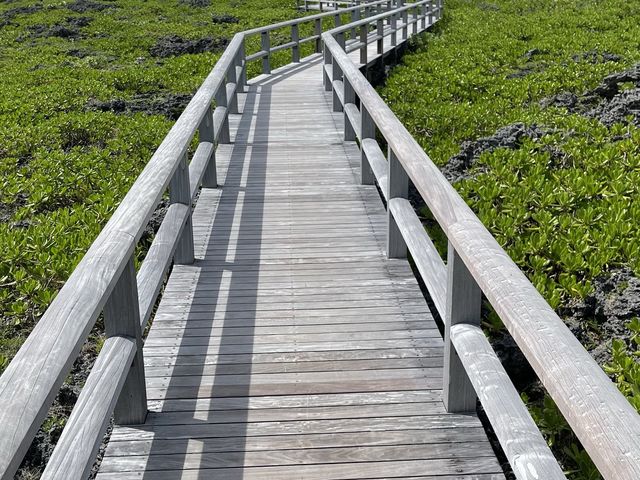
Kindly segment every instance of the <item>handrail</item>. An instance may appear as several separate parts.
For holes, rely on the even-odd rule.
[[[445,322],[445,359],[444,402],[449,412],[475,410],[476,392],[480,397],[490,420],[496,423],[496,434],[518,478],[565,478],[553,458],[540,442],[539,432],[514,389],[508,388],[493,349],[478,337],[482,292],[494,308],[604,477],[608,479],[637,480],[640,476],[640,416],[501,247],[379,95],[360,70],[364,55],[357,66],[348,55],[344,42],[345,25],[323,34],[325,67],[322,71],[326,89],[333,91],[334,111],[344,111],[345,140],[360,140],[362,183],[387,182],[383,192],[387,198],[388,208],[387,254],[391,257],[406,257],[407,244],[426,244],[424,229],[411,228],[412,220],[406,206],[408,179],[412,181],[449,240],[449,252],[446,267],[446,290],[442,291],[442,270],[432,255],[414,256],[414,260]],[[379,30],[383,19],[391,19],[392,31],[397,31],[398,13],[422,6],[424,1],[349,24],[349,28],[376,24]],[[389,153],[386,165],[381,165],[380,157],[385,158],[376,140],[376,129],[388,146]],[[518,425],[525,425],[524,429],[505,428],[516,416]],[[491,388],[500,388],[500,396],[488,394]],[[436,15],[440,17],[441,1],[437,0]],[[359,126],[352,120],[360,113]],[[386,52],[378,45],[378,57]],[[510,412],[514,417],[505,419],[504,412]],[[435,266],[435,274],[427,273]],[[392,33],[391,44],[396,40]]]
[[[141,334],[148,320],[171,262],[187,264],[193,262],[193,242],[191,220],[192,202],[200,185],[211,188],[217,187],[215,157],[215,148],[218,143],[229,143],[228,114],[237,112],[237,93],[244,89],[247,75],[246,37],[255,33],[267,38],[275,28],[292,27],[292,60],[299,61],[299,44],[315,38],[318,52],[323,18],[333,16],[338,26],[340,15],[351,13],[354,19],[378,6],[392,6],[392,0],[379,0],[237,33],[109,220],[0,378],[0,422],[3,432],[0,436],[0,479],[7,480],[12,478],[96,320],[103,312],[108,338],[87,383],[92,388],[82,391],[69,423],[75,429],[88,408],[92,413],[91,438],[83,438],[82,448],[88,449],[78,453],[72,434],[63,434],[45,476],[55,474],[60,478],[78,478],[92,460],[98,440],[104,433],[108,416],[115,410],[116,421],[122,424],[142,423],[146,415],[146,401]],[[167,188],[170,192],[170,207],[137,275],[133,267],[134,250],[141,235]],[[315,22],[314,36],[297,39],[298,24]],[[187,156],[190,144],[197,131],[200,143],[189,165]],[[262,65],[264,74],[270,71],[269,55],[274,49],[267,42]],[[126,369],[108,365],[110,357],[128,362]],[[104,371],[123,371],[116,379],[100,373]],[[100,405],[94,405],[90,398],[102,398]],[[79,457],[71,461],[66,457],[77,453]]]

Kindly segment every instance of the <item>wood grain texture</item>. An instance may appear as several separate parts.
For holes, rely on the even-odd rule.
[[[467,324],[458,324],[451,327],[450,335],[452,342],[491,423],[509,462],[519,480],[525,480],[542,478],[552,480],[566,478],[534,421],[480,327]]]
[[[380,133],[398,156],[400,162],[469,271],[510,332],[604,477],[608,479],[634,479],[640,477],[640,417],[533,286],[481,223],[369,83],[332,34],[339,35],[339,30],[323,33],[323,42],[333,65],[349,80],[361,103],[370,113]],[[429,18],[440,18],[442,11],[441,2],[437,2],[435,8],[429,11]],[[396,20],[392,15],[390,24],[394,29]]]
[[[103,347],[87,379],[59,440],[42,476],[44,480],[67,479],[76,479],[81,480],[87,478],[95,461],[95,457],[124,383],[137,349],[137,341],[132,337],[114,336],[105,340]]]
[[[231,144],[219,146],[216,153],[222,190],[202,189],[193,215],[195,264],[175,266],[168,281],[144,349],[151,412],[144,426],[115,428],[101,467],[100,478],[164,478],[210,476],[225,478],[388,478],[424,475],[425,470],[443,476],[504,477],[476,415],[447,415],[442,404],[443,341],[406,260],[385,258],[387,214],[374,184],[360,185],[361,152],[356,142],[344,142],[345,113],[333,114],[333,100],[321,84],[323,66],[318,55],[251,81],[247,93],[238,96],[241,115],[229,115]]]

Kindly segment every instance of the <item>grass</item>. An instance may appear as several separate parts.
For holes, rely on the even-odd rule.
[[[605,125],[597,119],[550,105],[544,100],[567,91],[578,96],[595,88],[607,75],[627,69],[640,61],[640,1],[498,0],[488,1],[448,0],[443,21],[415,47],[391,73],[380,93],[436,163],[442,167],[460,151],[462,143],[491,135],[502,127],[519,122],[544,128],[545,134],[536,139],[525,138],[517,148],[499,148],[482,153],[467,177],[454,184],[459,192],[555,309],[579,301],[592,293],[594,279],[624,267],[640,277],[640,132],[637,119],[626,118],[612,125]],[[572,478],[599,478],[573,436],[559,433],[567,424],[554,418],[557,412],[547,398],[546,404],[533,407],[536,419],[551,425],[545,433],[552,444],[557,437],[555,450]],[[636,407],[640,406],[632,393],[639,390],[637,341],[613,343],[613,362],[606,367]],[[622,90],[638,86],[624,84]]]

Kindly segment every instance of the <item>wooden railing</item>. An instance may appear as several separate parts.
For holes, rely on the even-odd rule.
[[[314,42],[314,50],[319,51],[324,19],[333,17],[335,27],[345,14],[356,20],[380,9],[393,8],[391,0],[380,0],[322,14],[309,16],[236,34],[204,82],[154,154],[115,212],[33,330],[0,379],[0,478],[7,480],[12,478],[96,321],[102,313],[107,337],[42,477],[46,479],[68,479],[85,478],[90,470],[112,413],[118,424],[139,424],[145,421],[147,408],[142,350],[142,334],[149,321],[170,264],[190,264],[194,259],[191,212],[199,187],[215,188],[217,184],[215,154],[217,144],[230,142],[228,115],[237,112],[237,93],[243,91],[246,84],[248,62],[261,59],[263,73],[271,72],[271,54],[289,48],[293,62],[300,61],[300,46],[306,42]],[[167,189],[169,190],[170,206],[138,272],[135,271],[133,256],[138,240]],[[290,27],[291,42],[271,47],[270,31]],[[244,55],[246,40],[253,35],[261,35],[261,51],[249,56]],[[312,22],[313,35],[300,37],[300,25]],[[197,131],[198,145],[189,162],[189,147]]]
[[[297,8],[305,11],[314,10],[319,10],[320,12],[334,10],[347,7],[354,6],[360,3],[364,3],[363,1],[357,0],[296,0]]]
[[[425,0],[340,27],[323,34],[325,67],[323,71],[325,88],[333,93],[334,111],[344,111],[345,141],[358,141],[361,154],[361,182],[366,185],[377,182],[387,204],[388,216],[387,252],[389,257],[406,257],[409,251],[445,325],[445,345],[443,399],[448,412],[474,411],[479,398],[508,459],[519,479],[551,480],[565,477],[480,327],[482,293],[494,308],[604,477],[613,480],[640,480],[640,416],[500,246],[370,84],[361,70],[366,69],[369,32],[374,31],[378,59],[396,44],[398,30],[405,39],[408,27],[424,20],[425,13],[439,17],[442,11],[441,0]],[[443,262],[408,200],[409,179],[419,192],[448,239],[447,263]],[[356,28],[361,32],[361,42],[345,46],[345,33]],[[360,63],[355,64],[347,53],[360,48]],[[382,38],[391,35],[390,45],[386,48]],[[387,153],[383,152],[379,140],[386,144]]]

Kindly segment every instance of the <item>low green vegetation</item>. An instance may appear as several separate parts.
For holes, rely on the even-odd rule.
[[[444,20],[403,58],[402,64],[394,69],[380,93],[433,159],[451,177],[455,187],[552,306],[568,318],[578,310],[585,314],[569,325],[589,350],[605,344],[612,352],[598,359],[632,403],[640,410],[638,320],[621,322],[622,339],[608,337],[607,322],[624,318],[602,314],[600,284],[614,272],[624,271],[631,278],[640,277],[640,106],[637,101],[640,85],[638,72],[607,79],[608,75],[627,71],[640,61],[640,1],[590,0],[448,0]],[[554,405],[538,395],[531,399],[532,412],[572,478],[600,478]],[[489,315],[488,324],[494,332],[501,327],[496,315]],[[620,282],[611,294],[623,293],[628,285]]]
[[[10,360],[131,185],[193,93],[206,76],[234,33],[298,16],[293,0],[168,1],[19,0],[0,3],[0,204],[0,373]],[[286,41],[284,34],[277,32],[272,42]],[[247,48],[257,51],[258,37]]]

